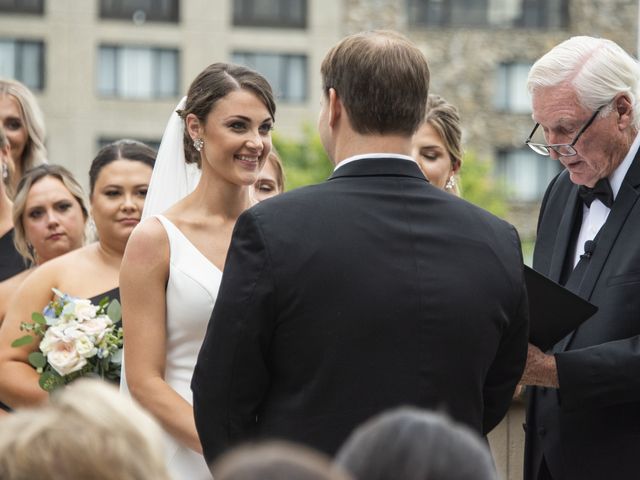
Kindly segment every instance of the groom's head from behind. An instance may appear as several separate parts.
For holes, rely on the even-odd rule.
[[[346,37],[330,50],[324,59],[321,67],[323,102],[319,120],[319,128],[323,143],[330,156],[335,152],[335,136],[346,127],[352,135],[367,136],[390,136],[411,137],[423,121],[428,93],[430,75],[425,57],[413,43],[401,34],[391,31],[380,30],[357,33]]]

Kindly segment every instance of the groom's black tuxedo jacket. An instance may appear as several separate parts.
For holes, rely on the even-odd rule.
[[[251,437],[275,437],[309,444],[332,455],[355,426],[377,413],[394,406],[411,405],[442,410],[481,433],[492,429],[506,412],[527,356],[528,310],[519,240],[514,228],[489,213],[430,185],[413,161],[375,158],[354,161],[339,168],[326,183],[292,191],[261,203],[241,215],[236,224],[219,294],[192,379],[196,424],[208,462],[229,446]]]
[[[530,396],[526,432],[525,479],[536,480],[543,453],[552,475],[560,480],[640,479],[640,201],[640,155],[637,155],[626,175],[606,222],[595,239],[595,247],[581,281],[573,290],[599,307],[598,312],[554,348],[558,370],[560,389],[533,388]],[[565,170],[549,186],[542,205],[534,258],[534,268],[558,282],[573,257],[573,248],[579,223],[576,217],[583,208],[578,196],[578,187],[571,182]]]

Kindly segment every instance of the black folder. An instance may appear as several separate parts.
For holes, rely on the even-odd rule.
[[[585,300],[552,280],[529,267],[525,266],[525,281],[528,295],[530,318],[530,324],[529,341],[538,347],[544,352],[550,349],[558,342],[574,330],[582,323],[596,313],[598,307]]]

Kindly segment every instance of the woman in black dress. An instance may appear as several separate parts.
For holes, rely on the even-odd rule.
[[[22,258],[22,266],[31,266],[0,283],[0,326],[19,287],[35,268],[51,259],[84,245],[85,237],[85,229],[88,216],[88,210],[83,189],[68,170],[58,165],[44,164],[28,171],[20,181],[13,201],[12,212],[12,241],[11,248],[15,248]]]
[[[21,272],[26,268],[26,264],[22,257],[15,248],[13,242],[13,231],[12,208],[13,204],[10,198],[14,170],[14,166],[10,151],[10,146],[3,127],[0,125],[0,240],[0,282],[1,282]]]
[[[130,140],[122,140],[106,146],[99,151],[90,168],[90,198],[91,210],[99,241],[48,262],[30,275],[18,291],[16,300],[12,304],[0,329],[0,400],[12,408],[37,404],[45,400],[48,394],[38,385],[38,375],[28,361],[28,355],[37,349],[37,342],[18,348],[11,347],[11,343],[22,334],[19,327],[21,322],[29,321],[33,312],[42,310],[53,298],[52,287],[73,297],[91,299],[96,305],[104,297],[119,298],[118,287],[120,266],[126,243],[134,228],[139,222],[155,159],[155,151],[142,143]]]

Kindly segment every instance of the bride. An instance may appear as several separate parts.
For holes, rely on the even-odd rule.
[[[274,120],[275,105],[270,84],[259,74],[245,67],[215,62],[196,77],[165,131],[152,178],[143,217],[150,217],[135,230],[127,246],[121,268],[120,287],[123,311],[126,374],[122,375],[122,390],[127,391],[157,418],[167,433],[169,469],[174,479],[211,478],[204,459],[194,421],[190,383],[198,352],[216,299],[226,255],[234,225],[239,215],[253,203],[251,189],[271,149],[271,131]],[[201,169],[194,174],[193,164]]]

